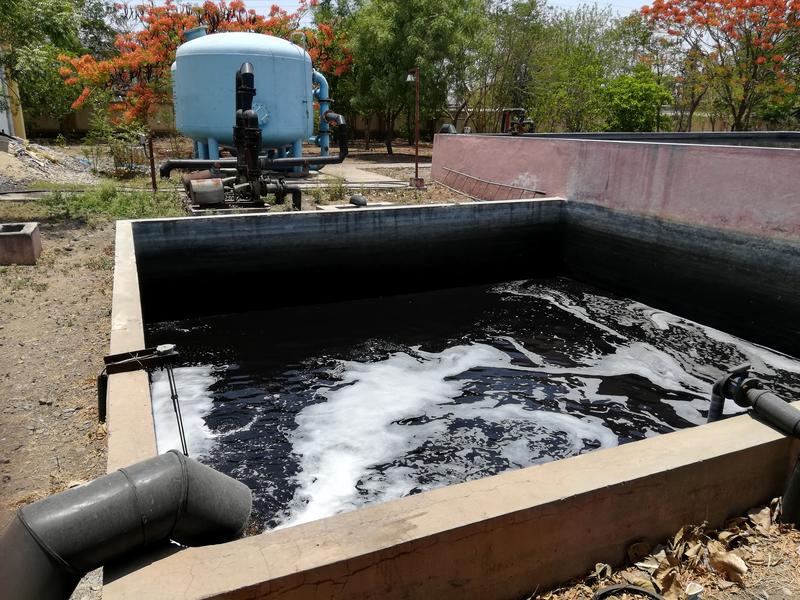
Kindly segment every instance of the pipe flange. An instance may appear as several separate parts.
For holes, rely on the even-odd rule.
[[[752,378],[745,378],[736,387],[732,398],[737,405],[743,408],[748,408],[752,405],[747,395],[750,390],[762,389],[762,384],[758,379]]]

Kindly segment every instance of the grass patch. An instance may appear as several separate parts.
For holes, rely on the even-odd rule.
[[[88,222],[94,220],[180,216],[185,214],[176,191],[160,191],[154,194],[149,191],[120,191],[116,185],[105,184],[96,188],[82,192],[56,191],[39,201],[47,210],[50,216],[67,219],[85,218]]]
[[[18,277],[11,279],[9,288],[13,291],[17,291],[25,289],[30,289],[36,292],[40,293],[46,290],[49,285],[45,282],[36,282],[31,277],[23,276],[18,276]]]
[[[102,271],[106,271],[113,270],[114,266],[114,260],[112,257],[105,255],[100,255],[91,258],[86,261],[86,267],[91,270]]]
[[[348,197],[348,190],[344,179],[339,178],[335,178],[325,182],[324,186],[312,188],[305,193],[309,194],[314,200],[315,204],[328,204],[326,203],[340,204],[346,202]]]

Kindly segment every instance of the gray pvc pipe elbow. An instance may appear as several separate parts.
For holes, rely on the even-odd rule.
[[[99,478],[87,484],[54,495],[21,508],[0,538],[0,596],[22,600],[30,599],[68,598],[82,575],[129,551],[168,539],[189,546],[222,543],[239,537],[247,525],[251,509],[251,492],[247,486],[174,450]]]

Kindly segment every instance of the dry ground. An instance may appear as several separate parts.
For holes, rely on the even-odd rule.
[[[43,241],[43,253],[36,267],[0,267],[0,494],[0,529],[8,522],[17,506],[105,473],[105,428],[97,422],[95,379],[107,351],[110,322],[114,229],[111,221],[69,221],[51,217],[39,204],[3,201],[0,196],[0,221],[39,220]],[[674,568],[672,585],[664,592],[667,598],[685,598],[685,586],[693,581],[704,586],[703,598],[765,600],[800,597],[800,532],[765,523],[761,512],[761,520],[736,520],[725,530],[714,532],[692,531],[692,540],[701,542],[706,553],[695,562],[687,561],[685,544],[675,565],[669,562],[659,573],[633,566],[615,571],[602,565],[586,579],[545,594],[531,596],[557,600],[589,599],[594,590],[618,581],[664,581],[664,572]],[[352,158],[379,173],[405,178],[413,172],[413,165],[399,167],[395,164],[412,160],[413,149],[397,147],[395,157],[387,157],[376,144],[370,152],[355,149]],[[424,192],[388,190],[369,194],[370,200],[412,203],[451,201],[456,197],[447,189],[432,185]],[[710,551],[723,538],[723,551],[736,553],[749,568],[742,578],[742,587],[730,583],[731,574],[719,574],[709,566]],[[74,598],[98,598],[101,590],[97,573],[81,585]],[[665,541],[665,550],[675,549],[675,539]],[[430,156],[429,146],[423,153]]]
[[[18,505],[61,490],[73,482],[88,480],[105,472],[105,430],[97,421],[95,379],[108,348],[113,260],[113,225],[105,224],[92,228],[76,223],[42,223],[43,251],[37,266],[0,266],[0,396],[3,400],[0,416],[0,475],[3,483],[0,493],[0,526],[4,526]],[[21,207],[0,203],[0,221],[14,220]]]

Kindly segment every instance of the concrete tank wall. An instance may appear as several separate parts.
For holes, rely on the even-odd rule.
[[[478,184],[474,178],[515,186],[539,189],[551,196],[562,196],[568,200],[593,204],[622,212],[770,237],[800,239],[800,150],[794,149],[696,145],[469,135],[436,135],[434,143],[432,179],[483,200],[508,199],[508,188]]]

